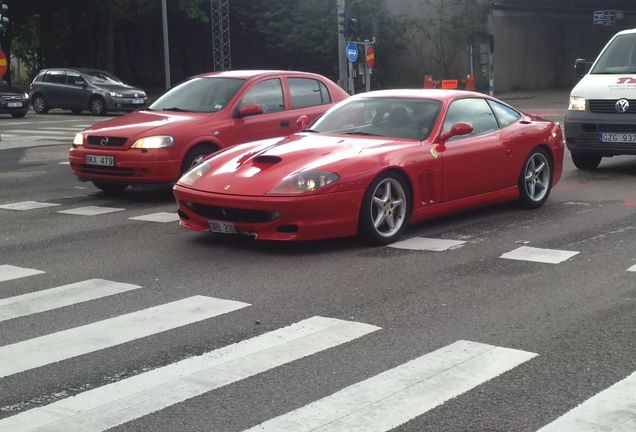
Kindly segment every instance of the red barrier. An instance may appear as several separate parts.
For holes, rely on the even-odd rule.
[[[434,80],[432,75],[425,75],[424,78],[423,88],[428,89],[438,88],[445,89],[458,89],[470,91],[476,91],[475,81],[475,77],[472,75],[467,75],[465,79],[441,80]]]

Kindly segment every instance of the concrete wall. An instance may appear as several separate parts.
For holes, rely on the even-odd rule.
[[[605,27],[592,24],[592,14],[523,12],[494,10],[489,18],[489,28],[495,39],[495,91],[500,92],[512,90],[559,88],[568,88],[573,86],[578,79],[573,69],[574,60],[579,57],[593,60],[613,34],[621,29],[636,27],[636,18],[628,17],[618,22],[616,27]]]

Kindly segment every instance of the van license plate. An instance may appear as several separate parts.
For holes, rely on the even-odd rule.
[[[86,155],[85,159],[85,163],[88,165],[106,166],[113,167],[115,163],[114,157],[112,156],[87,155]]]
[[[236,234],[237,232],[234,224],[232,223],[215,220],[209,220],[208,222],[209,228],[211,232],[226,234]]]
[[[608,143],[636,143],[636,133],[600,133],[599,136],[601,142]]]

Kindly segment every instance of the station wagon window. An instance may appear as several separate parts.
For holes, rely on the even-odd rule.
[[[461,122],[471,124],[474,132],[470,135],[477,135],[489,132],[498,129],[498,124],[490,107],[484,99],[480,98],[467,98],[454,101],[450,106],[447,112],[443,127],[444,132],[448,132],[454,124]]]
[[[315,79],[299,78],[289,78],[288,80],[292,101],[292,108],[298,109],[326,104],[331,102],[326,86],[321,82]]]
[[[257,84],[245,95],[240,104],[241,107],[247,104],[257,104],[261,106],[263,110],[263,113],[279,112],[284,110],[284,100],[281,82],[279,79],[270,79]]]
[[[73,85],[80,85],[84,83],[85,83],[85,81],[81,75],[75,72],[69,72],[67,76],[68,78],[68,84]]]
[[[521,117],[520,113],[513,109],[497,102],[488,99],[488,103],[491,107],[498,121],[501,128],[505,127],[516,122]]]

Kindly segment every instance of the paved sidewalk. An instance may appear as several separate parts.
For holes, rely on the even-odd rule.
[[[552,90],[520,91],[500,93],[495,93],[496,97],[523,111],[541,115],[560,116],[564,116],[568,107],[570,89],[554,89]]]

